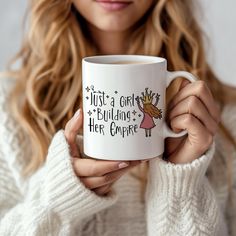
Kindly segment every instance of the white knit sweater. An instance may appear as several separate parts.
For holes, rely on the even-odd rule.
[[[225,164],[229,157],[224,150],[225,142],[219,135],[215,136],[215,141],[207,152],[192,163],[175,165],[164,161],[160,158],[152,159],[149,164],[148,184],[146,189],[145,202],[141,202],[140,189],[140,181],[128,173],[116,182],[111,193],[105,197],[100,197],[85,187],[75,175],[72,168],[68,145],[66,141],[62,130],[58,131],[53,138],[48,151],[45,164],[32,176],[25,180],[20,173],[30,154],[27,138],[9,112],[8,105],[8,98],[9,92],[14,83],[14,80],[5,79],[0,81],[0,236],[9,235],[25,236],[32,235],[43,236],[47,235],[110,236],[158,236],[179,235],[183,236],[192,235],[206,235],[213,236],[236,235],[236,201],[235,197],[236,187],[236,153],[231,152],[234,159],[233,164],[234,182],[230,197],[228,194],[226,169]],[[226,107],[222,117],[236,137],[236,107]]]

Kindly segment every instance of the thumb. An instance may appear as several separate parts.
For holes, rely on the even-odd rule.
[[[74,115],[67,123],[65,128],[65,132],[64,133],[68,143],[70,146],[71,155],[74,157],[80,157],[79,152],[76,141],[76,138],[80,128],[82,128],[83,122],[83,120],[82,109],[79,109]]]
[[[83,113],[82,109],[78,109],[72,118],[72,131],[76,133],[75,138],[76,140],[76,136],[78,133],[80,128],[81,129],[83,125]]]

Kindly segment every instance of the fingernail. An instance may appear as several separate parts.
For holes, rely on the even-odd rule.
[[[120,168],[124,168],[129,166],[129,164],[125,162],[120,162],[122,163],[119,163],[118,167]]]
[[[81,109],[78,109],[74,115],[73,118],[76,119],[80,117]]]

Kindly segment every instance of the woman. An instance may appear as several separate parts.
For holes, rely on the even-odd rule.
[[[0,169],[1,173],[0,190],[0,235],[160,235],[236,235],[235,196],[236,153],[235,106],[236,101],[235,90],[222,84],[215,76],[205,60],[201,31],[193,15],[194,7],[190,0],[124,0],[120,1],[78,0],[31,0],[29,32],[17,57],[22,62],[20,70],[8,73],[13,79],[2,79],[0,89],[0,128],[2,137],[0,141]],[[82,141],[81,78],[81,58],[96,54],[134,54],[157,55],[167,58],[169,70],[186,70],[201,78],[198,82],[191,84],[181,78],[168,88],[168,110],[167,119],[174,132],[187,128],[188,136],[176,139],[170,138],[166,140],[163,158],[155,158],[145,163],[129,162],[99,161],[83,158]]]

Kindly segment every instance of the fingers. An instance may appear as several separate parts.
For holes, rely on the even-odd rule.
[[[128,162],[116,162],[116,164],[110,161],[101,161],[97,160],[99,161],[95,161],[98,167],[100,162],[102,162],[102,166],[104,166],[105,162],[107,162],[109,168],[108,169],[113,165],[115,170],[107,172],[103,175],[100,175],[100,173],[103,173],[103,168],[96,168],[94,169],[98,176],[94,176],[92,172],[89,172],[93,175],[89,176],[83,176],[85,177],[80,176],[80,179],[83,184],[89,189],[93,190],[96,194],[100,195],[104,195],[110,191],[111,185],[124,175],[128,170],[141,163],[141,161],[131,161],[128,165]],[[75,158],[78,164],[78,160],[84,160]],[[95,160],[89,160],[87,159],[83,161],[93,161]],[[78,174],[78,170],[75,169],[77,174]],[[86,175],[89,173],[85,173]],[[85,163],[88,164],[88,163],[89,162]],[[118,165],[118,170],[117,168]]]
[[[110,191],[112,184],[109,184],[107,185],[93,189],[93,190],[96,194],[101,196],[105,195]]]
[[[85,159],[75,158],[73,164],[75,171],[76,175],[81,177],[92,176],[98,176],[98,177],[110,172],[120,169],[124,168],[130,165],[135,165],[136,163],[140,163],[140,161],[125,162],[123,161],[120,162],[116,161],[96,160],[94,159]]]
[[[203,147],[207,146],[208,147],[212,142],[213,137],[212,136],[209,131],[205,128],[199,120],[191,114],[185,114],[178,116],[171,120],[171,128],[176,129],[186,129],[188,132],[189,140],[190,138],[192,142],[203,144]]]
[[[68,143],[70,146],[71,156],[75,157],[79,157],[79,151],[76,142],[76,137],[80,128],[82,128],[83,122],[82,115],[82,111],[80,108],[74,115],[67,123],[65,127],[65,129],[64,133]]]
[[[167,154],[168,160],[174,163],[188,163],[198,158],[205,153],[213,142],[213,138],[218,128],[218,124],[220,120],[220,111],[215,102],[210,90],[203,81],[197,81],[193,83],[189,83],[188,81],[184,81],[181,85],[179,92],[173,97],[168,107],[167,119],[169,122],[172,129],[177,132],[186,129],[188,132],[188,136],[184,138],[178,138],[171,141],[171,137],[166,144],[165,154]]]
[[[213,137],[211,134],[198,119],[191,114],[183,114],[172,119],[171,122],[171,128],[175,130],[176,128],[177,130],[186,129],[188,132],[188,136],[182,146],[178,148],[174,154],[173,153],[171,158],[169,159],[174,158],[170,161],[177,163],[185,162],[189,162],[193,160],[198,158],[209,148],[213,141]],[[190,160],[186,159],[190,158]],[[185,158],[182,157],[184,156]]]
[[[210,132],[213,136],[215,134],[218,128],[218,124],[217,123],[212,117],[209,113],[206,107],[198,97],[194,96],[190,96],[185,99],[181,100],[177,105],[173,107],[168,116],[168,120],[172,120],[173,118],[183,114],[192,114],[200,120],[203,124]]]
[[[170,104],[169,105],[169,109],[171,109],[176,105],[182,100],[190,96],[195,96],[199,98],[206,107],[206,108],[214,120],[218,123],[220,120],[220,113],[219,109],[216,105],[213,97],[210,90],[204,81],[203,81],[200,80],[193,83],[189,83],[180,90],[173,98]]]
[[[136,164],[129,165],[128,167],[125,167],[121,169],[108,173],[102,176],[96,177],[98,176],[92,177],[80,177],[80,179],[86,187],[93,190],[93,189],[104,186],[110,184],[114,183],[116,181],[122,176],[130,169],[137,165],[137,161]]]

